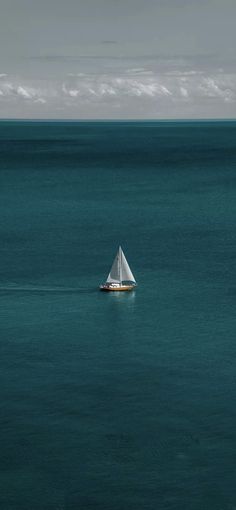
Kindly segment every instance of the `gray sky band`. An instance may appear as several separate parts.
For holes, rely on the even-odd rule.
[[[1,118],[140,118],[236,118],[236,33],[235,29],[236,5],[235,0],[87,0],[40,0],[1,0],[0,35],[0,112]]]

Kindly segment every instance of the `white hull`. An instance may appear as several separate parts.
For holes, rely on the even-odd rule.
[[[131,291],[137,286],[135,285],[118,285],[114,286],[114,285],[105,284],[100,286],[100,290],[105,291],[117,291],[115,292],[124,291]]]

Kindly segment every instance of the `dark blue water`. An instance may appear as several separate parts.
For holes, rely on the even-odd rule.
[[[236,312],[236,122],[173,123],[27,123],[1,122],[0,127],[0,270],[1,330],[0,341],[1,377],[0,390],[1,416],[0,509],[7,510],[232,510],[236,508],[236,408],[235,404]],[[139,285],[133,294],[102,294],[97,289],[106,277],[119,243],[123,248]]]

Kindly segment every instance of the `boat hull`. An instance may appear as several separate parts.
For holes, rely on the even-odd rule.
[[[101,285],[100,288],[101,291],[110,292],[116,292],[127,291],[131,291],[136,287],[133,285],[123,285],[118,287],[114,287],[106,285]]]

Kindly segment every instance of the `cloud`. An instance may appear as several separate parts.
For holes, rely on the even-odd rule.
[[[170,116],[175,117],[202,115],[213,115],[217,116],[217,112],[225,113],[228,104],[231,109],[228,114],[236,116],[236,74],[226,74],[222,72],[210,75],[193,69],[186,72],[164,73],[148,69],[148,66],[130,67],[122,72],[114,69],[112,73],[86,73],[82,72],[70,73],[65,77],[50,80],[36,79],[29,79],[13,76],[3,76],[0,83],[1,116],[5,106],[5,112],[20,110],[21,114],[25,107],[27,112],[39,112],[40,110],[50,112],[52,117],[60,111],[79,117],[83,114],[83,118],[89,116],[96,118],[115,115],[118,110],[124,118],[136,115],[140,117]],[[42,107],[47,103],[47,110]],[[151,70],[151,74],[146,73]]]
[[[35,95],[34,91],[30,91],[25,88],[21,86],[18,86],[16,89],[16,94],[24,98],[25,99],[32,99],[34,96]]]
[[[101,83],[98,88],[97,93],[97,95],[106,96],[112,96],[117,95],[117,92],[113,86],[108,83]],[[96,92],[95,93],[96,95]]]
[[[180,89],[180,93],[184,98],[188,98],[189,96],[188,90],[184,87],[181,86]]]
[[[41,97],[41,91],[37,88],[28,85],[24,85],[12,82],[4,80],[1,84],[0,94],[1,98],[5,97],[8,101],[11,100],[15,101],[18,100],[22,100],[26,101],[39,103],[43,104],[47,101]]]
[[[145,76],[152,75],[154,74],[152,70],[150,70],[143,68],[133,68],[129,69],[126,69],[126,74],[131,75]]]
[[[202,82],[199,86],[199,88],[202,94],[203,95],[210,98],[220,98],[227,102],[234,101],[235,101],[236,97],[236,93],[230,88],[225,84],[222,85],[221,80],[217,82],[217,80],[210,77],[208,78],[204,78]]]
[[[79,95],[80,91],[78,90],[69,90],[68,92],[71,97],[77,97]]]
[[[175,77],[179,77],[183,78],[187,77],[203,75],[204,73],[203,71],[199,70],[172,70],[174,71],[169,71],[164,74],[166,75]]]
[[[45,104],[46,102],[46,100],[42,98],[38,98],[36,99],[35,99],[34,103]]]
[[[76,86],[78,87],[72,89],[69,85],[63,84],[62,88],[63,94],[72,97],[87,97],[91,96],[104,99],[116,96],[121,98],[124,97],[144,97],[167,96],[171,96],[172,92],[163,84],[159,80],[146,77],[142,79],[134,77],[116,77],[104,76],[99,78],[88,75],[77,81],[74,76]]]

